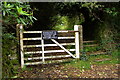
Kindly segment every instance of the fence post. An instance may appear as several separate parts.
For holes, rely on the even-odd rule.
[[[20,38],[19,33],[19,24],[17,24],[16,27],[16,33],[17,41],[19,41],[19,36]]]
[[[76,54],[76,58],[80,58],[80,50],[84,49],[83,48],[83,42],[82,29],[82,25],[74,25],[74,31],[78,31],[80,32],[75,32],[75,44]]]
[[[19,34],[20,36],[19,32],[20,34],[19,24],[17,24],[16,27],[16,34],[17,42],[17,46],[16,50],[18,55],[19,62],[19,64],[21,59],[20,58],[20,38]]]
[[[83,51],[83,29],[82,25],[79,25],[80,38],[80,51]]]
[[[20,58],[21,66],[22,69],[24,65],[24,60],[23,47],[23,25],[21,24],[17,24],[17,29],[16,27],[17,32],[16,35],[17,33],[17,38],[19,42],[18,46],[19,45]]]

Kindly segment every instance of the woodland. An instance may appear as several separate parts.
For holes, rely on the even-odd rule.
[[[17,1],[19,2],[3,2],[1,3],[2,7],[2,78],[117,78],[120,76],[119,73],[120,70],[118,69],[120,62],[119,63],[120,51],[120,2],[21,2]],[[88,47],[84,48],[82,52],[83,54],[80,59],[81,60],[73,60],[69,62],[67,62],[55,64],[31,66],[25,66],[22,70],[20,67],[20,62],[19,58],[20,56],[17,51],[18,39],[17,41],[16,32],[16,25],[19,24],[23,24],[25,30],[35,31],[50,30],[72,30],[74,25],[82,25],[83,27],[83,40],[95,40],[98,45],[99,43],[99,46],[95,47]],[[107,54],[97,55],[87,55],[87,53],[95,53],[99,50],[100,51],[105,51],[106,53]],[[16,60],[11,58],[15,56]]]

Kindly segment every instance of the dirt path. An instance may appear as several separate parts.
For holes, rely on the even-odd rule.
[[[113,64],[99,65],[91,65],[91,69],[87,70],[80,70],[77,68],[72,67],[74,66],[66,66],[59,64],[50,64],[52,65],[47,65],[31,66],[29,68],[33,67],[32,68],[32,70],[25,70],[19,74],[17,76],[21,78],[118,78],[119,76],[120,79],[120,77],[119,75],[118,77],[118,72],[119,70],[119,74],[120,76],[120,69],[117,68],[120,67],[120,64],[116,64],[112,65]]]

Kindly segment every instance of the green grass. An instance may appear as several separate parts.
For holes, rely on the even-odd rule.
[[[69,67],[70,65],[71,66],[81,69],[79,70],[86,69],[90,69],[90,66],[93,64],[99,65],[108,64],[118,64],[119,63],[120,64],[119,60],[118,59],[119,56],[120,58],[119,54],[120,56],[120,52],[118,51],[116,52],[114,52],[110,55],[100,55],[88,56],[88,60],[85,61],[81,60],[74,60],[69,63],[64,63]],[[96,59],[107,59],[105,58],[109,59],[111,60],[96,61]],[[69,65],[69,66],[68,66],[68,65]]]
[[[85,69],[90,69],[90,65],[89,61],[83,61],[79,60],[76,60],[72,61],[66,65],[69,66],[67,65],[79,68],[80,70]]]

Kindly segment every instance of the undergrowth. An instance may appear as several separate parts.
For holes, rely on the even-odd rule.
[[[18,58],[17,60],[14,60],[10,58],[11,56],[16,54],[16,50],[15,52],[17,43],[15,36],[14,38],[13,34],[8,33],[4,33],[6,34],[3,34],[2,39],[2,45],[3,43],[2,48],[2,77],[5,78],[9,78],[13,76],[14,74],[18,73],[17,70],[18,69],[17,66],[14,65],[17,65],[19,64]]]

